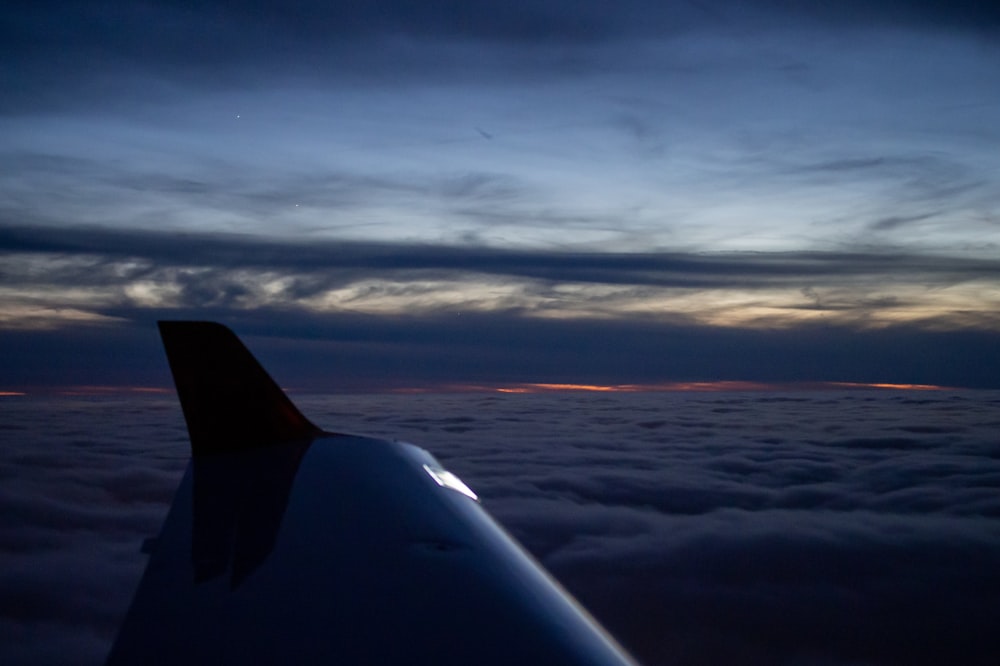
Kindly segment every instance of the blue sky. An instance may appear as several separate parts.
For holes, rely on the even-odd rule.
[[[287,367],[292,383],[323,384],[303,367],[334,365],[364,385],[476,381],[832,380],[997,386],[1000,297],[1000,46],[1000,13],[988,3],[840,3],[833,9],[811,2],[690,2],[663,8],[643,2],[347,4],[259,2],[233,6],[165,1],[137,4],[64,2],[16,4],[2,23],[4,96],[0,106],[0,332],[9,388],[66,383],[166,383],[161,369],[108,370],[125,348],[155,354],[154,318],[211,318],[232,324]]]

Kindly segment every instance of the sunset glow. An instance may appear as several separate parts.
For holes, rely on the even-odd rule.
[[[843,382],[831,382],[830,386],[840,388],[864,388],[919,391],[930,391],[947,390],[949,387],[925,384],[907,384],[885,383],[865,383]]]
[[[619,393],[662,392],[779,392],[876,389],[883,390],[922,391],[954,390],[954,387],[923,384],[846,382],[821,381],[817,382],[758,382],[729,380],[729,381],[672,382],[649,384],[616,384],[612,385],[557,383],[527,383],[495,386],[466,384],[460,385],[452,384],[415,388],[411,387],[394,389],[390,392],[399,394],[456,393],[484,393],[523,394],[569,392]]]
[[[679,391],[702,392],[733,391],[756,391],[779,390],[779,385],[756,382],[736,381],[712,381],[708,382],[674,382],[651,384],[593,385],[587,384],[553,383],[533,383],[495,388],[497,392],[512,393],[527,393],[561,391],[608,392],[662,392]]]
[[[131,386],[115,386],[83,385],[81,386],[75,386],[63,387],[53,391],[56,395],[73,396],[98,396],[120,394],[133,394],[168,395],[174,393],[174,389],[163,387]]]

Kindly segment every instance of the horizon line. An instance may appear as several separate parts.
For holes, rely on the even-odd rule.
[[[291,385],[282,387],[285,392],[303,395],[314,394],[395,394],[474,393],[525,394],[552,393],[662,393],[761,392],[780,392],[842,390],[922,391],[975,390],[964,387],[939,385],[883,382],[807,381],[777,382],[761,382],[738,380],[715,380],[711,381],[643,383],[631,384],[590,384],[531,382],[490,384],[450,383],[398,387],[388,386],[380,388],[367,387],[356,390],[319,390]],[[89,385],[23,387],[18,389],[0,390],[0,398],[41,395],[71,397],[92,397],[122,395],[162,395],[173,394],[175,389],[171,386]]]

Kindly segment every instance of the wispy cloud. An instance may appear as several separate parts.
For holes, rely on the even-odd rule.
[[[5,254],[5,292],[9,301],[52,309],[91,306],[96,317],[109,308],[222,308],[241,310],[281,306],[321,312],[349,311],[385,314],[448,311],[503,311],[525,316],[573,318],[637,316],[648,319],[681,318],[715,325],[784,326],[807,322],[813,314],[822,314],[826,321],[870,325],[927,321],[940,328],[954,314],[995,311],[994,286],[1000,278],[1000,263],[992,260],[904,253],[613,253],[495,249],[476,247],[327,241],[291,242],[222,234],[178,234],[86,228],[0,227],[0,248]],[[987,316],[980,323],[997,325]]]

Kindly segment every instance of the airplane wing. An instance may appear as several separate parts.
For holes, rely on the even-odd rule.
[[[191,439],[192,458],[107,663],[111,666],[130,664],[270,664],[611,665],[636,663],[484,510],[472,490],[424,450],[408,443],[324,432],[304,417],[230,330],[214,322],[160,322],[161,333]]]

